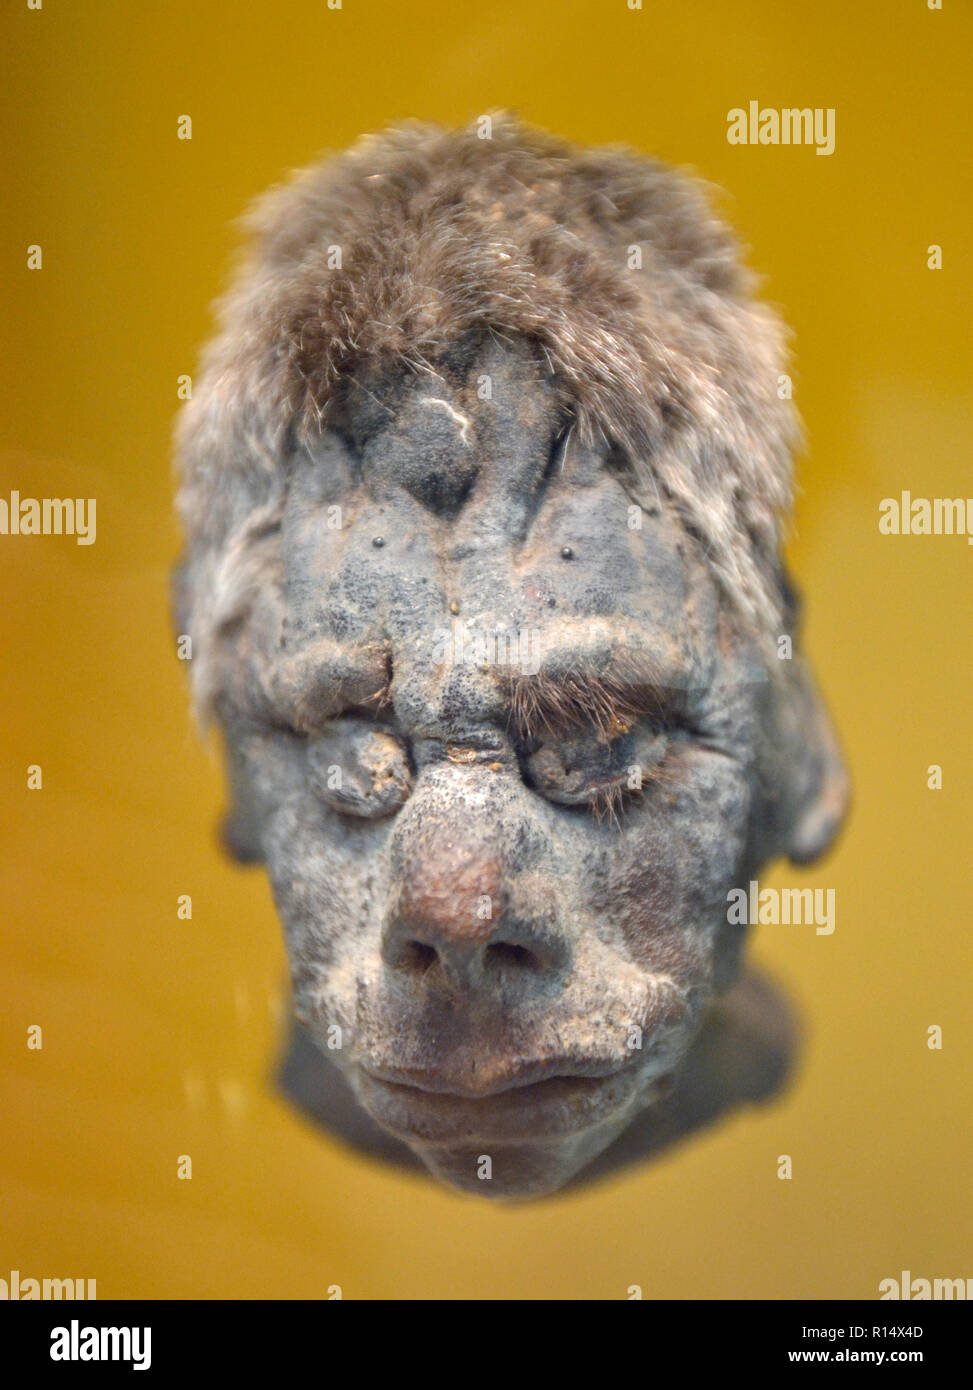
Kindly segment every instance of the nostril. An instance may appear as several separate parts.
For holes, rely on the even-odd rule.
[[[541,962],[529,949],[519,944],[502,942],[488,944],[485,955],[487,966],[506,966],[536,969],[540,968]]]
[[[411,940],[404,943],[400,950],[397,962],[400,968],[418,975],[424,974],[437,960],[437,952],[433,947],[417,940]]]
[[[434,934],[417,923],[407,925],[401,921],[389,924],[383,935],[382,958],[401,980],[425,985],[448,980],[468,986],[484,985],[491,976],[496,986],[508,980],[512,987],[516,979],[523,981],[547,979],[567,969],[569,954],[567,948],[556,940],[528,931],[518,923],[494,924],[498,935],[492,939],[490,930],[474,933],[456,928],[452,931],[441,930]]]

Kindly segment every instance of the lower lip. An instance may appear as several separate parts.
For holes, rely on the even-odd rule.
[[[456,1146],[485,1141],[530,1142],[576,1134],[601,1124],[633,1101],[637,1077],[629,1071],[605,1077],[556,1077],[480,1098],[425,1091],[411,1086],[381,1080],[363,1071],[357,1077],[359,1096],[370,1114],[384,1127],[407,1141]]]

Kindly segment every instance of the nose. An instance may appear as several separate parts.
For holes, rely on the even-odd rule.
[[[567,945],[551,925],[546,913],[536,917],[518,914],[511,906],[511,891],[499,855],[467,832],[447,831],[423,852],[413,853],[404,864],[396,896],[383,933],[382,954],[388,966],[402,978],[435,980],[438,975],[457,987],[475,990],[512,975],[525,983],[555,974],[567,966]]]

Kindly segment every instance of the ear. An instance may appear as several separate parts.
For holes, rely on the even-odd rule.
[[[773,693],[772,737],[765,774],[770,795],[769,817],[773,827],[771,835],[776,853],[786,853],[795,865],[809,864],[822,855],[833,843],[847,815],[850,802],[850,783],[835,731],[807,664],[795,655]]]

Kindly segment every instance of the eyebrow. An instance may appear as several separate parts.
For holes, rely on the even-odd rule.
[[[273,666],[262,684],[271,712],[302,733],[315,733],[330,720],[349,710],[364,707],[376,713],[389,703],[391,679],[391,652],[381,643],[347,646],[331,639],[319,638],[309,643]]]
[[[601,660],[575,653],[553,654],[538,673],[516,675],[510,679],[511,721],[523,737],[530,738],[545,732],[556,737],[590,724],[605,739],[616,739],[647,715],[669,723],[683,711],[686,703],[686,688],[665,675],[661,663],[646,653],[620,647]]]

